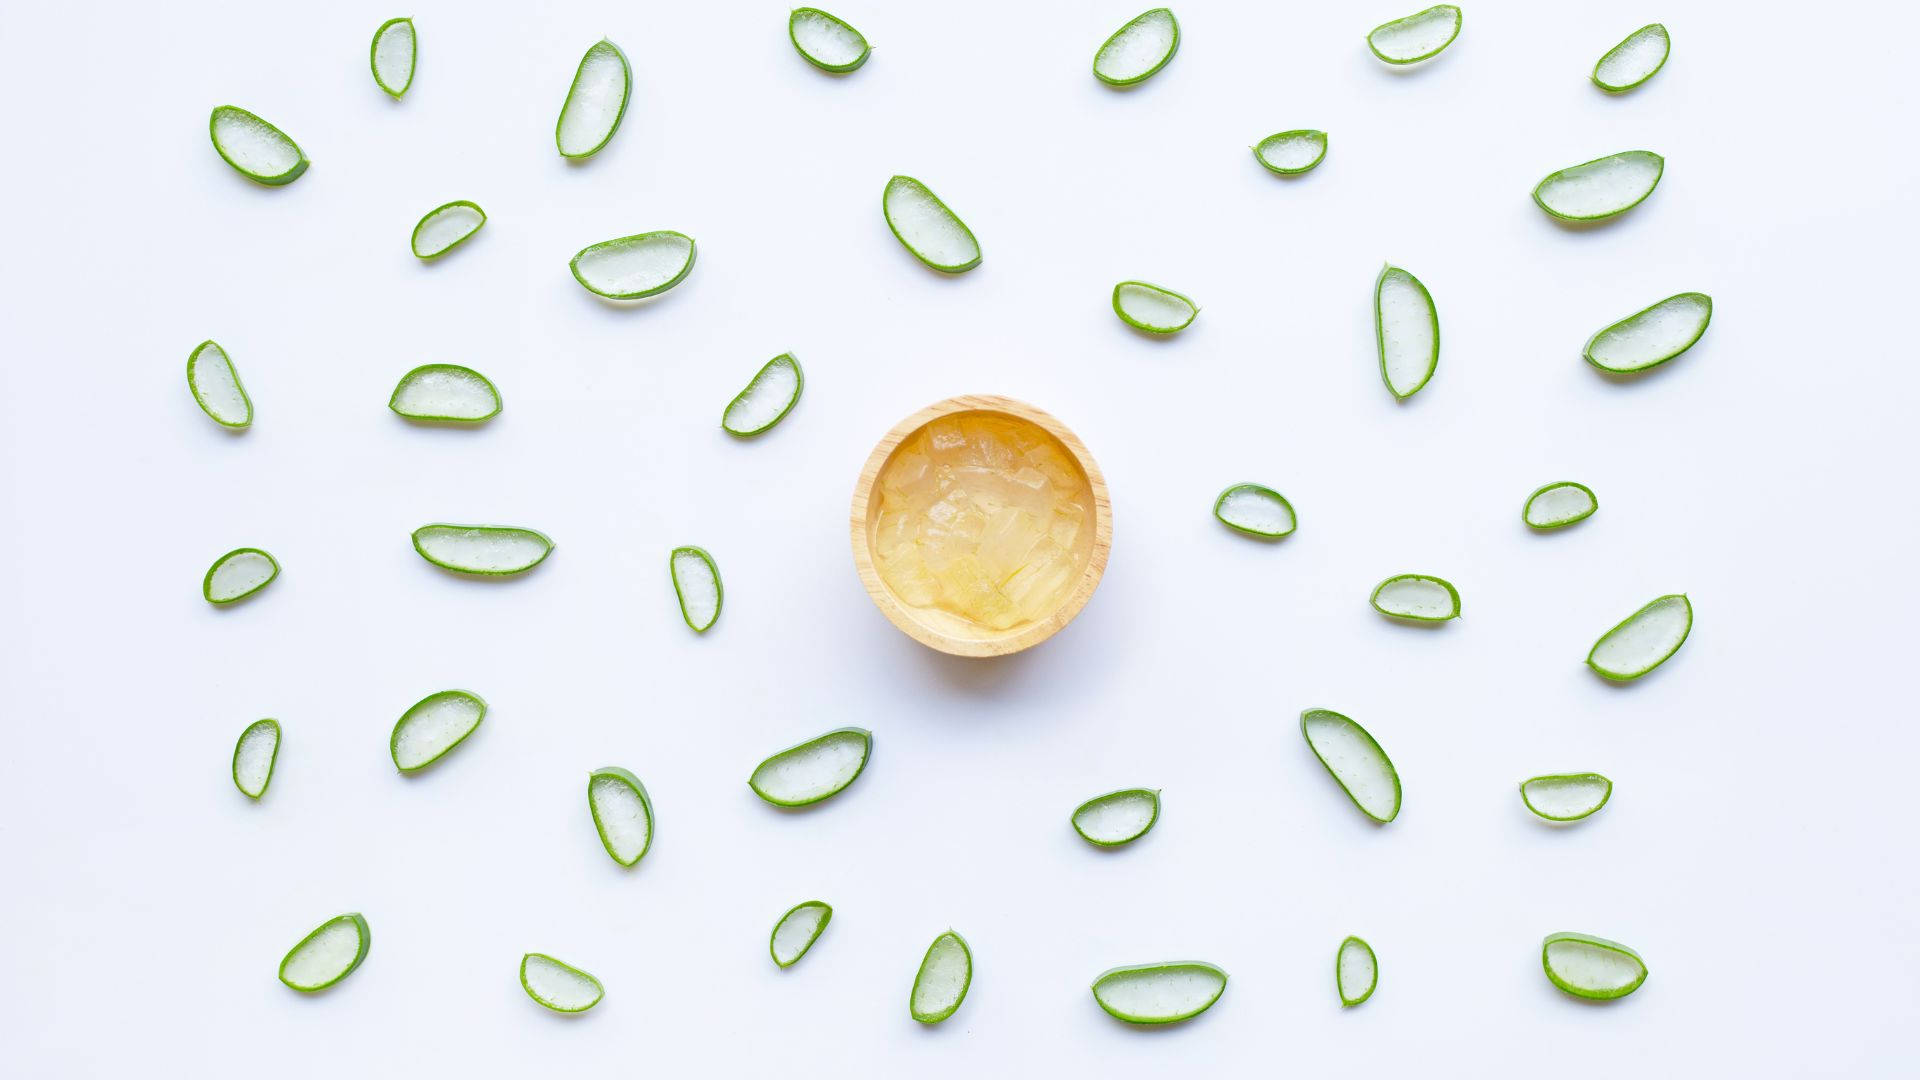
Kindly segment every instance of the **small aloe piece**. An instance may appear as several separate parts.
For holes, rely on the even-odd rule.
[[[1192,323],[1199,309],[1191,298],[1160,286],[1140,281],[1122,281],[1113,288],[1112,307],[1118,317],[1132,327],[1152,334],[1170,334],[1180,331]]]
[[[569,263],[570,271],[579,283],[590,292],[609,299],[625,300],[649,297],[672,289],[687,277],[695,263],[697,251],[693,238],[673,230],[658,230],[596,243],[581,250]]]
[[[1542,960],[1544,971],[1554,985],[1568,994],[1592,1000],[1611,1000],[1626,996],[1640,987],[1647,977],[1647,968],[1637,952],[1621,943],[1577,932],[1557,932],[1543,939]]]
[[[1547,820],[1561,822],[1580,820],[1597,812],[1609,801],[1613,784],[1609,779],[1596,773],[1539,775],[1524,781],[1518,786],[1525,805],[1534,814]]]
[[[1397,618],[1431,622],[1447,621],[1459,617],[1461,610],[1460,598],[1455,586],[1443,579],[1429,575],[1408,573],[1390,577],[1376,586],[1370,600],[1373,607],[1382,614]]]
[[[257,548],[246,547],[233,550],[219,557],[208,570],[203,580],[203,596],[210,604],[221,605],[233,603],[259,591],[276,578],[279,572],[278,564],[269,553]]]
[[[477,233],[487,220],[484,210],[475,203],[467,200],[455,200],[429,211],[416,225],[411,235],[410,245],[414,256],[424,260],[436,258],[461,244]]]
[[[1363,813],[1377,822],[1385,823],[1394,820],[1400,808],[1402,794],[1399,778],[1390,760],[1375,739],[1356,722],[1342,714],[1324,709],[1309,709],[1300,714],[1302,734],[1313,753]]]
[[[1551,530],[1565,527],[1586,519],[1597,511],[1597,498],[1589,488],[1577,482],[1563,481],[1543,486],[1529,495],[1523,508],[1523,522],[1536,530]]]
[[[1170,61],[1179,47],[1180,33],[1177,20],[1169,8],[1155,8],[1140,14],[1112,34],[1097,51],[1093,63],[1093,72],[1102,82],[1116,86],[1135,85],[1154,75]]]
[[[765,432],[780,422],[796,404],[804,386],[804,377],[800,366],[792,354],[781,354],[766,363],[743,390],[730,402],[723,413],[722,428],[730,434],[741,437],[751,437]]]
[[[248,726],[237,740],[232,761],[232,779],[238,789],[250,799],[257,800],[263,796],[271,781],[281,737],[281,728],[276,719],[262,719]]]
[[[1239,483],[1226,488],[1215,501],[1214,514],[1223,523],[1239,532],[1268,539],[1278,539],[1289,535],[1297,528],[1297,519],[1291,504],[1277,491],[1255,483]]]
[[[1587,663],[1598,674],[1612,681],[1630,681],[1651,672],[1675,654],[1689,635],[1693,616],[1690,600],[1683,594],[1670,594],[1651,601],[1603,635],[1590,650]]]
[[[1533,191],[1533,199],[1541,209],[1556,218],[1579,222],[1604,220],[1621,214],[1637,205],[1650,195],[1657,186],[1664,172],[1664,157],[1651,151],[1633,150],[1613,154],[1551,173],[1540,182]]]
[[[520,573],[535,567],[547,557],[555,544],[539,531],[517,527],[434,523],[421,527],[412,534],[413,547],[427,561],[449,571],[484,576],[500,576]]]
[[[283,186],[299,178],[308,168],[310,163],[299,146],[276,126],[247,110],[224,104],[212,110],[209,126],[212,142],[218,154],[234,169],[251,180],[267,186]]]
[[[407,709],[395,724],[390,739],[390,755],[399,771],[410,773],[420,770],[440,759],[460,744],[478,728],[487,713],[487,704],[479,696],[463,690],[445,690],[428,695]]]
[[[820,900],[809,900],[801,903],[788,910],[777,922],[770,935],[769,950],[773,961],[783,969],[792,966],[804,956],[826,928],[832,917],[832,906]]]
[[[1096,846],[1111,847],[1127,844],[1149,832],[1156,824],[1160,807],[1159,792],[1151,789],[1137,788],[1111,792],[1088,800],[1075,809],[1071,817],[1071,825],[1081,837]]]
[[[199,406],[214,421],[228,428],[241,429],[248,427],[253,417],[253,407],[234,366],[223,348],[209,339],[194,347],[187,362],[187,378],[190,390]]]
[[[863,728],[847,727],[834,730],[776,753],[759,764],[749,778],[749,785],[760,798],[776,806],[789,807],[807,806],[829,798],[851,785],[863,771],[870,757],[872,744],[871,732]]]
[[[901,244],[927,266],[945,273],[962,273],[979,265],[982,255],[979,243],[965,223],[927,186],[912,176],[894,175],[883,190],[883,214],[890,229]]]
[[[609,766],[595,770],[589,775],[588,794],[589,809],[603,847],[614,861],[625,868],[635,865],[649,851],[654,831],[654,814],[646,788],[637,776],[624,768]]]
[[[1328,137],[1326,132],[1314,129],[1297,129],[1266,136],[1253,149],[1253,154],[1262,166],[1275,174],[1292,175],[1304,173],[1313,169],[1324,159],[1328,148]]]
[[[622,50],[610,40],[603,39],[588,49],[580,62],[556,125],[556,146],[562,156],[574,159],[589,158],[605,147],[620,126],[631,92],[631,68]]]
[[[1636,30],[1601,57],[1594,67],[1591,77],[1595,84],[1609,93],[1620,93],[1635,88],[1648,80],[1664,66],[1670,51],[1670,36],[1663,24],[1653,23]]]
[[[689,627],[699,633],[704,633],[714,625],[720,615],[723,599],[723,586],[714,559],[703,549],[692,546],[674,548],[670,556],[670,573],[683,618]]]
[[[816,67],[829,72],[842,73],[856,70],[868,60],[871,50],[864,36],[848,23],[818,8],[802,7],[792,11],[789,22],[789,37],[798,53]]]
[[[1712,299],[1703,293],[1689,292],[1672,296],[1606,327],[1592,336],[1584,350],[1585,360],[1596,368],[1612,374],[1632,374],[1656,367],[1688,351],[1706,332],[1712,317]]]
[[[1222,996],[1228,981],[1228,973],[1213,964],[1200,961],[1180,961],[1142,964],[1112,968],[1098,976],[1090,986],[1096,1002],[1108,1014],[1127,1023],[1147,1025],[1169,1024],[1188,1020],[1206,1011]]]
[[[1378,26],[1367,35],[1368,48],[1381,60],[1394,65],[1410,64],[1431,58],[1447,48],[1459,34],[1462,24],[1462,10],[1454,5],[1441,4]]]
[[[956,932],[950,930],[937,937],[929,947],[917,972],[910,996],[910,1012],[913,1019],[924,1024],[936,1024],[949,1018],[963,1003],[970,985],[972,970],[971,950],[966,941]]]
[[[1440,353],[1440,334],[1435,303],[1424,284],[1410,272],[1389,264],[1383,267],[1376,280],[1374,308],[1380,371],[1384,383],[1397,399],[1409,398],[1423,388],[1435,374]]]
[[[390,398],[389,407],[395,413],[410,420],[451,423],[478,423],[486,421],[501,412],[502,402],[498,391],[484,375],[467,367],[451,364],[429,364],[414,368],[401,378]]]
[[[520,980],[525,991],[532,1000],[550,1010],[562,1013],[582,1013],[597,1005],[604,996],[604,989],[597,977],[545,954],[531,952],[524,955],[520,968]]]
[[[413,80],[417,57],[417,36],[412,20],[406,17],[390,19],[381,25],[374,36],[370,51],[370,64],[373,76],[379,88],[397,100],[404,94]]]
[[[1340,944],[1336,957],[1336,985],[1343,1007],[1353,1007],[1365,1002],[1376,989],[1378,970],[1377,959],[1369,944],[1358,937],[1348,936]]]
[[[331,987],[352,973],[364,960],[370,948],[370,930],[364,917],[358,913],[346,913],[329,920],[306,936],[286,954],[279,967],[278,978],[286,985],[298,991],[310,993]]]

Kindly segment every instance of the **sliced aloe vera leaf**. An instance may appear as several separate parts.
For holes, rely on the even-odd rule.
[[[1297,527],[1296,515],[1289,502],[1278,491],[1253,483],[1239,483],[1226,488],[1215,501],[1214,514],[1222,523],[1240,532],[1264,538],[1277,539],[1291,534]]]
[[[208,416],[221,425],[237,429],[249,427],[253,416],[253,406],[225,349],[209,339],[194,348],[187,362],[187,378],[190,389],[197,403]]]
[[[1100,1007],[1110,1015],[1127,1023],[1151,1025],[1175,1023],[1195,1017],[1210,1008],[1224,992],[1228,981],[1227,973],[1215,965],[1199,961],[1153,963],[1116,967],[1100,974],[1091,985],[1092,994]]]
[[[550,1010],[563,1013],[582,1013],[594,1007],[604,996],[604,989],[597,977],[545,954],[530,952],[523,956],[520,968],[520,980],[525,991],[532,1000]]]
[[[1144,835],[1156,825],[1160,805],[1158,790],[1137,788],[1119,790],[1090,799],[1076,808],[1071,817],[1072,827],[1089,843],[1104,847],[1124,845]]]
[[[1690,600],[1684,594],[1669,594],[1651,601],[1603,635],[1590,650],[1587,663],[1596,672],[1609,680],[1628,681],[1641,677],[1658,667],[1677,652],[1689,635],[1693,616]]]
[[[286,954],[279,967],[278,978],[286,985],[301,992],[314,992],[333,986],[353,972],[364,960],[370,948],[370,930],[364,917],[358,913],[346,913],[330,919],[305,937]]]
[[[772,959],[781,968],[790,967],[806,954],[830,922],[833,912],[830,905],[822,901],[810,900],[799,904],[790,909],[778,920],[770,936],[769,948]]]
[[[1401,805],[1401,785],[1396,770],[1380,745],[1361,725],[1342,714],[1324,709],[1308,709],[1301,714],[1301,731],[1311,750],[1361,811],[1377,822],[1390,822],[1396,817]]]
[[[723,413],[722,426],[729,434],[745,437],[761,434],[779,423],[796,404],[804,386],[804,377],[800,366],[792,354],[781,354],[766,363],[743,390],[730,402]]]
[[[589,291],[606,298],[624,300],[649,297],[671,289],[687,277],[694,265],[697,253],[694,238],[672,230],[658,230],[596,243],[580,251],[570,262],[570,270],[578,282]]]
[[[247,110],[224,104],[211,110],[210,133],[215,150],[234,169],[253,181],[269,186],[285,186],[300,177],[309,167],[309,161],[296,143],[276,126]]]
[[[1670,297],[1602,329],[1589,340],[1584,351],[1585,360],[1600,370],[1616,374],[1631,374],[1659,366],[1689,350],[1706,332],[1712,316],[1712,299],[1703,293],[1687,292]]]
[[[1120,319],[1136,329],[1155,334],[1169,334],[1177,332],[1191,324],[1199,310],[1196,304],[1186,296],[1163,287],[1140,281],[1123,281],[1115,285],[1112,295],[1112,307]]]
[[[818,8],[803,7],[791,11],[788,33],[796,51],[811,64],[823,70],[839,73],[850,72],[862,66],[868,60],[871,50],[864,36],[848,23]]]
[[[413,254],[420,259],[432,259],[444,254],[476,234],[487,220],[484,210],[469,200],[455,200],[430,210],[416,225],[411,235],[410,243]]]
[[[674,549],[670,555],[670,573],[684,622],[696,632],[704,633],[715,624],[721,611],[723,600],[723,587],[717,566],[709,553],[699,547],[683,546]]]
[[[871,753],[872,737],[870,731],[853,726],[834,730],[774,754],[759,764],[749,778],[749,785],[760,798],[777,806],[792,807],[811,805],[833,796],[853,783],[865,768]]]
[[[257,800],[263,796],[270,784],[281,738],[281,728],[276,719],[262,719],[248,726],[237,740],[232,761],[232,779],[237,788],[250,799]]]
[[[1117,87],[1140,83],[1155,74],[1171,60],[1179,46],[1180,34],[1177,20],[1169,8],[1156,8],[1144,12],[1123,26],[1108,38],[1097,51],[1093,61],[1093,73],[1103,82]]]
[[[1397,65],[1411,64],[1431,58],[1447,48],[1459,34],[1462,24],[1462,12],[1457,6],[1442,4],[1380,25],[1367,34],[1367,46],[1380,60]]]
[[[1347,936],[1340,945],[1336,957],[1336,985],[1343,1007],[1357,1006],[1367,1000],[1376,989],[1378,972],[1377,958],[1368,943],[1356,936]]]
[[[1266,136],[1253,149],[1254,155],[1261,165],[1273,173],[1287,175],[1304,173],[1316,167],[1325,157],[1328,147],[1328,137],[1326,132],[1314,129],[1297,129]]]
[[[269,553],[257,548],[239,548],[220,556],[210,567],[203,580],[203,596],[208,602],[218,605],[230,604],[261,590],[277,576],[279,569],[277,563]]]
[[[589,158],[605,147],[620,126],[631,92],[631,69],[621,48],[609,40],[603,39],[588,49],[580,62],[556,125],[556,146],[562,156],[574,159]]]
[[[467,367],[451,364],[427,364],[411,370],[400,379],[390,398],[389,407],[394,413],[411,420],[456,423],[480,423],[501,412],[502,401],[498,391],[484,375]]]
[[[609,766],[595,770],[589,775],[588,798],[590,812],[603,847],[614,861],[625,868],[635,865],[649,850],[654,829],[654,817],[649,796],[643,784],[635,774],[623,768]]]
[[[1636,206],[1651,194],[1664,174],[1664,157],[1651,151],[1635,150],[1613,154],[1551,173],[1536,186],[1532,195],[1537,205],[1551,216],[1572,221],[1593,221],[1611,218]]]
[[[959,217],[923,183],[912,177],[897,175],[890,178],[883,192],[883,213],[890,229],[902,245],[927,266],[946,273],[961,273],[978,266],[982,257],[980,246],[971,231]]]
[[[1399,399],[1409,398],[1428,383],[1436,371],[1440,352],[1440,333],[1435,302],[1423,283],[1408,271],[1386,264],[1376,279],[1374,310],[1381,377],[1388,389]]]
[[[939,1023],[953,1015],[964,1001],[970,985],[972,970],[972,958],[970,948],[962,936],[950,930],[938,936],[929,947],[917,972],[910,996],[910,1012],[914,1020],[927,1024]]]
[[[425,768],[451,751],[478,729],[487,712],[487,704],[479,696],[463,690],[445,690],[428,695],[407,709],[395,724],[390,739],[390,754],[395,765],[403,772],[413,772]]]
[[[381,25],[374,36],[370,50],[370,65],[374,79],[382,91],[397,99],[405,93],[413,80],[417,57],[417,36],[412,20],[406,17],[390,19]]]
[[[1523,508],[1523,521],[1530,527],[1540,530],[1558,529],[1586,519],[1597,511],[1597,498],[1589,488],[1577,482],[1563,481],[1545,485],[1529,495]]]
[[[1670,37],[1664,25],[1655,22],[1634,31],[1600,58],[1592,72],[1592,81],[1602,89],[1611,93],[1619,93],[1635,88],[1649,79],[1664,66],[1670,51]]]
[[[476,575],[493,576],[517,574],[535,567],[547,557],[554,545],[550,539],[538,531],[516,527],[433,523],[415,530],[411,538],[416,551],[428,562],[447,570]]]
[[[1528,810],[1542,818],[1562,822],[1583,819],[1600,810],[1610,798],[1613,783],[1607,778],[1595,773],[1539,775],[1524,781],[1518,787]]]
[[[1545,936],[1542,949],[1542,962],[1546,975],[1555,986],[1568,994],[1593,1000],[1609,1000],[1623,997],[1639,988],[1648,975],[1647,968],[1637,952],[1621,943],[1577,932],[1559,932]]]
[[[1454,586],[1441,578],[1420,574],[1402,574],[1389,578],[1377,585],[1370,599],[1372,606],[1380,613],[1397,618],[1434,622],[1455,619],[1461,614],[1460,596]]]

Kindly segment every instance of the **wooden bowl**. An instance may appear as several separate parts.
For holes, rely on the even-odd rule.
[[[1106,483],[1090,452],[1072,431],[1044,411],[1012,399],[991,395],[967,395],[950,398],[920,410],[894,426],[871,452],[856,482],[850,513],[850,531],[854,560],[862,582],[876,606],[896,627],[926,646],[948,654],[972,657],[1002,656],[1027,649],[1051,637],[1075,617],[1085,605],[1103,575],[1111,544],[1111,507]],[[997,631],[943,610],[911,606],[901,600],[878,574],[873,546],[880,499],[874,497],[879,476],[900,446],[932,421],[947,416],[974,412],[996,414],[1029,422],[1057,438],[1085,478],[1093,499],[1094,522],[1087,561],[1081,576],[1049,616]]]

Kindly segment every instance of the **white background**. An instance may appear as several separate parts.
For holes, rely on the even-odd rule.
[[[4,294],[0,827],[8,1057],[18,1075],[555,1075],[594,1065],[646,1075],[1515,1075],[1891,1074],[1916,1008],[1912,657],[1911,230],[1911,8],[1470,3],[1462,37],[1435,63],[1394,71],[1365,51],[1365,30],[1413,6],[1182,2],[1179,56],[1132,92],[1096,83],[1090,54],[1140,3],[835,4],[877,47],[865,69],[836,79],[793,54],[781,4],[417,2],[419,77],[397,104],[371,83],[367,41],[394,9],[364,4],[10,5]],[[1003,392],[1053,411],[1091,446],[1112,485],[1116,536],[1105,582],[1073,626],[1032,652],[987,663],[934,655],[888,625],[855,579],[844,521],[853,478],[873,442],[902,415],[955,392]],[[1418,273],[1439,302],[1445,353],[1433,384],[1397,405],[1377,378],[1368,300],[1383,259]],[[1129,1030],[1098,1011],[1085,987],[1109,965],[1192,957],[1233,976],[1214,1010],[1177,1030]],[[1612,383],[1579,359],[1592,330],[1682,289],[1712,293],[1717,316],[1701,345],[1645,379]],[[1359,718],[1393,754],[1407,791],[1399,820],[1376,828],[1350,806],[1300,741],[1296,714],[1322,704]],[[845,723],[875,731],[873,765],[849,792],[805,814],[771,810],[743,782],[763,755]],[[1640,146],[1668,156],[1659,191],[1623,219],[1589,230],[1555,225],[1527,197],[1548,170]],[[698,238],[698,268],[662,298],[620,307],[581,291],[565,264],[586,243],[660,227]],[[579,55],[604,33],[634,62],[633,106],[609,148],[582,165],[554,154],[552,124]],[[554,557],[520,580],[464,581],[421,562],[407,533],[433,520],[531,525],[556,538]],[[985,264],[953,279],[923,269],[886,232],[879,193],[895,171],[926,180],[978,233]],[[1598,633],[1666,591],[1690,592],[1698,622],[1679,656],[1638,684],[1608,686],[1581,664]],[[384,407],[399,374],[432,360],[474,365],[502,388],[506,412],[479,431],[410,427]],[[1643,990],[1610,1006],[1567,999],[1540,972],[1540,937],[1565,928],[1628,942],[1652,969]],[[396,775],[386,738],[408,703],[456,685],[492,703],[482,731],[427,774]],[[254,187],[213,154],[205,118],[221,102],[252,108],[296,137],[314,164],[291,188]],[[604,856],[583,805],[586,772],[607,763],[637,771],[655,799],[658,842],[631,873]],[[274,980],[280,955],[324,918],[352,909],[372,923],[372,954],[340,987],[304,998]],[[737,443],[718,430],[720,409],[766,358],[790,349],[806,365],[806,397],[769,437]],[[951,925],[975,947],[972,996],[938,1029],[910,1021],[905,997],[924,946]],[[1120,852],[1092,851],[1066,825],[1082,798],[1131,784],[1165,789],[1156,832]],[[257,407],[252,430],[229,435],[197,410],[181,375],[189,349],[210,336],[230,350]],[[1366,606],[1372,584],[1402,570],[1443,574],[1463,591],[1465,618],[1435,630],[1391,624]],[[1569,769],[1605,772],[1617,791],[1599,817],[1558,830],[1524,812],[1517,780]],[[534,1007],[514,975],[524,950],[548,951],[602,977],[605,1003],[573,1020]],[[1231,535],[1208,514],[1216,491],[1244,479],[1285,491],[1302,526],[1278,546]],[[1672,29],[1674,58],[1648,86],[1614,99],[1586,79],[1602,51],[1654,18]],[[1205,306],[1190,331],[1151,341],[1112,316],[1111,284],[1135,276],[1183,290]],[[711,549],[728,586],[718,628],[698,638],[676,613],[665,556],[679,542]],[[241,544],[272,550],[285,569],[266,593],[222,611],[197,594],[208,563]],[[263,715],[287,731],[270,794],[253,805],[227,779],[234,737]],[[408,254],[413,222],[455,197],[486,207],[485,231],[436,265]],[[1332,133],[1325,164],[1291,181],[1261,171],[1246,148],[1268,132],[1311,125]],[[1523,496],[1558,478],[1595,488],[1599,515],[1559,535],[1521,527]],[[785,973],[765,953],[774,917],[812,896],[838,911],[815,951]],[[1352,932],[1380,953],[1380,992],[1343,1013],[1331,982],[1336,942]]]

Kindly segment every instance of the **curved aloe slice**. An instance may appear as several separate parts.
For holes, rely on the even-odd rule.
[[[723,603],[723,587],[715,562],[707,552],[699,547],[683,546],[673,550],[670,556],[670,573],[683,617],[688,626],[697,632],[704,633],[717,621]]]
[[[860,728],[848,727],[830,731],[820,736],[776,753],[757,766],[748,781],[755,793],[764,800],[777,806],[796,807],[820,802],[845,789],[861,774],[871,754],[872,732]]]
[[[410,18],[403,17],[389,20],[381,25],[374,36],[370,51],[370,63],[373,76],[380,89],[398,100],[407,90],[413,78],[417,57],[417,40],[414,26]]]
[[[531,952],[524,955],[520,968],[520,982],[531,1000],[550,1010],[563,1013],[582,1013],[595,1006],[604,996],[604,987],[593,975],[544,954]]]
[[[1380,583],[1373,592],[1370,602],[1377,611],[1392,617],[1422,621],[1444,621],[1456,618],[1461,614],[1460,597],[1455,587],[1443,579],[1423,574],[1404,574],[1391,577]]]
[[[485,212],[475,203],[465,200],[455,200],[429,211],[417,224],[411,235],[411,248],[414,255],[422,260],[436,258],[462,243],[477,233],[487,220]]]
[[[964,939],[956,932],[949,930],[936,938],[928,949],[916,975],[910,997],[910,1011],[913,1019],[925,1024],[939,1023],[954,1014],[965,999],[971,981],[972,963],[970,948]]]
[[[1582,819],[1600,810],[1610,798],[1612,783],[1608,778],[1595,773],[1580,773],[1538,776],[1523,781],[1519,787],[1524,803],[1531,812],[1547,820],[1564,822]]]
[[[1584,350],[1585,359],[1596,368],[1615,374],[1635,373],[1658,366],[1686,352],[1704,335],[1712,318],[1712,299],[1705,294],[1690,292],[1672,296],[1603,329],[1590,339]]]
[[[366,920],[358,913],[347,913],[327,921],[304,938],[286,954],[279,967],[278,978],[286,985],[301,992],[314,992],[331,987],[353,972],[363,961],[370,947],[370,931]]]
[[[221,346],[209,339],[194,348],[187,362],[187,377],[190,390],[201,409],[217,423],[230,428],[245,428],[250,425],[253,413],[251,402],[230,359]]]
[[[928,267],[947,273],[962,273],[980,264],[982,254],[977,240],[963,221],[923,183],[912,177],[897,175],[890,178],[883,192],[883,213],[890,229],[900,243]]]
[[[1634,88],[1648,80],[1664,66],[1670,51],[1669,33],[1662,24],[1654,22],[1635,31],[1606,53],[1596,64],[1591,77],[1596,85],[1611,93],[1623,92]]]
[[[839,73],[850,72],[862,66],[869,58],[870,48],[865,38],[852,26],[827,12],[815,8],[803,7],[792,11],[789,22],[789,36],[797,52],[811,64],[823,70]]]
[[[279,568],[272,556],[263,550],[255,548],[239,548],[222,555],[210,567],[203,580],[203,596],[208,602],[218,605],[230,604],[261,590],[277,576]]]
[[[1648,975],[1645,964],[1634,950],[1617,942],[1576,932],[1560,932],[1546,936],[1543,942],[1542,961],[1546,975],[1553,984],[1566,993],[1587,999],[1608,1000],[1624,997],[1640,987]]]
[[[603,847],[614,861],[626,868],[634,865],[649,851],[654,827],[654,818],[650,800],[643,784],[632,772],[620,767],[603,767],[590,773],[588,789],[589,808]]]
[[[476,730],[487,713],[487,704],[478,696],[464,690],[446,690],[429,695],[410,707],[395,724],[390,739],[390,754],[395,765],[403,772],[418,771],[438,760],[456,747]]]
[[[237,740],[232,761],[232,778],[237,788],[250,799],[257,800],[263,796],[270,783],[281,738],[281,727],[275,719],[262,719],[248,726]]]
[[[429,364],[414,368],[402,377],[390,398],[389,407],[394,413],[411,420],[460,423],[480,423],[501,412],[502,403],[499,393],[485,376],[467,367],[451,364]]]
[[[1404,65],[1429,59],[1444,50],[1459,34],[1462,24],[1462,12],[1457,6],[1442,4],[1378,26],[1367,35],[1368,48],[1380,59],[1390,64]]]
[[[1227,487],[1217,499],[1214,509],[1215,517],[1231,528],[1250,535],[1277,539],[1291,534],[1297,526],[1296,516],[1289,502],[1276,491],[1258,484],[1242,483]]]
[[[607,298],[624,300],[648,297],[669,290],[684,280],[693,267],[697,254],[695,240],[674,230],[659,230],[596,243],[580,251],[570,262],[570,270],[578,282],[589,291]]]
[[[1082,838],[1097,846],[1108,847],[1123,845],[1143,836],[1155,826],[1160,806],[1158,790],[1142,789],[1121,790],[1098,796],[1083,803],[1073,812],[1071,823]]]
[[[1411,272],[1386,264],[1377,277],[1374,300],[1377,343],[1381,375],[1386,386],[1399,400],[1409,398],[1425,386],[1435,373],[1440,353],[1440,336],[1436,306],[1426,287]]]
[[[822,901],[810,900],[797,905],[785,913],[776,924],[770,936],[769,948],[772,959],[781,968],[790,967],[806,954],[830,922],[833,913],[830,905]]]
[[[1349,936],[1340,943],[1336,958],[1336,985],[1343,1007],[1357,1006],[1367,1000],[1376,989],[1378,970],[1377,959],[1369,944],[1355,936]]]
[[[445,569],[463,573],[492,576],[516,574],[535,567],[548,556],[554,545],[548,537],[534,530],[514,527],[445,524],[437,523],[424,526],[412,533],[413,547],[428,562]]]
[[[1616,216],[1637,205],[1652,193],[1663,175],[1665,158],[1651,151],[1636,150],[1613,154],[1551,173],[1536,186],[1532,195],[1537,205],[1552,216],[1571,221],[1596,221]]]
[[[1172,334],[1191,324],[1199,310],[1190,298],[1159,286],[1139,281],[1123,281],[1115,285],[1112,295],[1112,307],[1120,319],[1136,329],[1155,334]]]
[[[277,127],[245,109],[223,105],[211,110],[210,133],[215,150],[234,169],[253,181],[270,186],[290,184],[308,169],[309,161],[296,143]]]
[[[589,48],[580,62],[556,125],[556,145],[561,156],[576,159],[589,158],[605,147],[620,126],[631,92],[631,70],[622,49],[609,40],[604,39]]]
[[[1586,519],[1597,511],[1597,499],[1592,490],[1579,483],[1568,481],[1549,484],[1534,491],[1527,499],[1523,509],[1523,520],[1530,527],[1540,530],[1550,530],[1564,527]]]
[[[723,414],[722,427],[730,434],[743,437],[761,434],[779,423],[796,404],[804,386],[804,378],[799,364],[791,354],[780,354],[765,364],[750,382],[729,404]]]
[[[1601,637],[1590,651],[1586,662],[1596,672],[1609,680],[1622,681],[1637,679],[1658,667],[1678,651],[1690,633],[1692,614],[1689,598],[1682,594],[1670,594],[1651,601]]]
[[[1401,804],[1401,787],[1397,773],[1384,751],[1369,733],[1352,719],[1331,710],[1309,709],[1301,714],[1301,731],[1311,750],[1361,811],[1377,822],[1390,822],[1396,817]]]
[[[1197,961],[1155,963],[1117,967],[1100,974],[1091,985],[1093,996],[1102,1009],[1116,1018],[1129,1023],[1155,1025],[1184,1021],[1208,1010],[1223,993],[1228,981],[1228,973],[1213,964]]]
[[[1177,20],[1168,8],[1157,8],[1146,11],[1123,26],[1107,39],[1095,54],[1092,71],[1101,81],[1110,85],[1125,86],[1139,83],[1155,74],[1171,60],[1179,45],[1180,35]]]
[[[1328,146],[1328,135],[1323,131],[1312,129],[1296,129],[1267,136],[1253,148],[1254,155],[1263,167],[1276,174],[1289,175],[1304,173],[1316,167],[1324,159]]]

